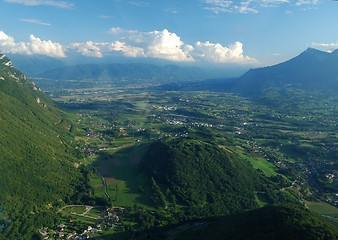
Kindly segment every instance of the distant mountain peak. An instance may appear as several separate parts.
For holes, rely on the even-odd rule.
[[[338,49],[331,53],[321,51],[313,48],[309,48],[297,56],[285,62],[272,66],[263,68],[253,69],[244,74],[234,85],[234,89],[247,94],[254,94],[258,95],[261,94],[268,89],[284,89],[290,84],[301,89],[313,92],[315,90],[334,92],[338,90],[338,81],[337,83],[338,70],[337,66],[338,62]]]
[[[329,58],[331,54],[327,52],[323,51],[313,48],[308,47],[310,48],[307,49],[295,58],[293,59],[296,59],[300,57],[302,58],[305,57],[307,59],[315,59],[320,61],[324,61],[328,59]]]
[[[336,49],[330,53],[332,54],[330,55],[337,56],[338,56],[338,49]]]
[[[312,53],[325,53],[323,51],[313,48],[310,47],[308,48],[303,52]]]

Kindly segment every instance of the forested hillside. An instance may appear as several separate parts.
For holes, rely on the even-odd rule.
[[[80,170],[76,168],[79,156],[67,143],[66,138],[70,134],[71,124],[64,117],[56,107],[53,101],[49,98],[32,82],[12,66],[10,60],[3,55],[0,55],[0,172],[0,208],[1,212],[0,227],[0,235],[7,236],[7,239],[30,239],[38,226],[51,222],[53,218],[47,215],[46,211],[52,210],[55,204],[61,204],[63,199],[76,200],[82,197],[76,194],[86,182]]]
[[[290,239],[297,240],[312,239],[333,240],[337,239],[338,234],[338,230],[331,225],[322,217],[301,207],[293,205],[271,205],[259,209],[247,212],[243,214],[222,218],[210,220],[207,220],[198,227],[182,232],[171,239],[184,240],[188,240],[192,239],[197,240],[208,239],[219,240],[223,239],[232,240],[240,240],[244,239],[257,240],[268,240],[272,239],[279,240],[286,240]]]
[[[266,197],[270,202],[279,201],[292,201],[293,197],[278,191],[270,182],[251,167],[249,163],[232,152],[224,150],[214,144],[192,139],[177,138],[171,140],[156,142],[152,144],[143,165],[148,175],[160,184],[168,188],[172,193],[179,203],[189,206],[192,215],[199,216],[224,215],[232,214],[247,209],[253,209],[258,207],[255,195],[256,191],[266,193]],[[159,192],[155,197],[159,204],[165,205],[165,198]]]

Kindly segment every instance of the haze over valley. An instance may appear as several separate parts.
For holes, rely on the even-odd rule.
[[[0,8],[4,10],[0,17],[0,210],[0,239],[131,239],[176,239],[232,239],[312,239],[333,240],[338,238],[338,126],[338,55],[335,26],[322,19],[337,20],[337,3],[314,1],[246,1],[240,2],[204,0],[192,1],[116,1],[0,0]]]

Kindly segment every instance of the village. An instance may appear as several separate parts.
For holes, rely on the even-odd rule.
[[[43,239],[53,240],[65,239],[78,240],[82,240],[89,239],[98,240],[103,239],[98,236],[104,231],[117,229],[121,228],[121,222],[119,216],[123,216],[125,209],[121,207],[106,208],[98,206],[76,205],[68,205],[61,208],[58,213],[62,215],[62,223],[56,225],[51,228],[45,227],[38,229],[38,233],[40,234]]]

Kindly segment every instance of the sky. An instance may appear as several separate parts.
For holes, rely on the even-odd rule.
[[[330,52],[338,47],[338,1],[329,0],[168,0],[71,0],[67,1],[51,0],[0,0],[0,52],[6,54],[43,55],[64,60],[74,53],[94,60],[108,56],[119,56],[134,59],[153,59],[166,60],[175,63],[228,65],[230,64],[266,66],[275,64],[294,57],[310,47]]]

